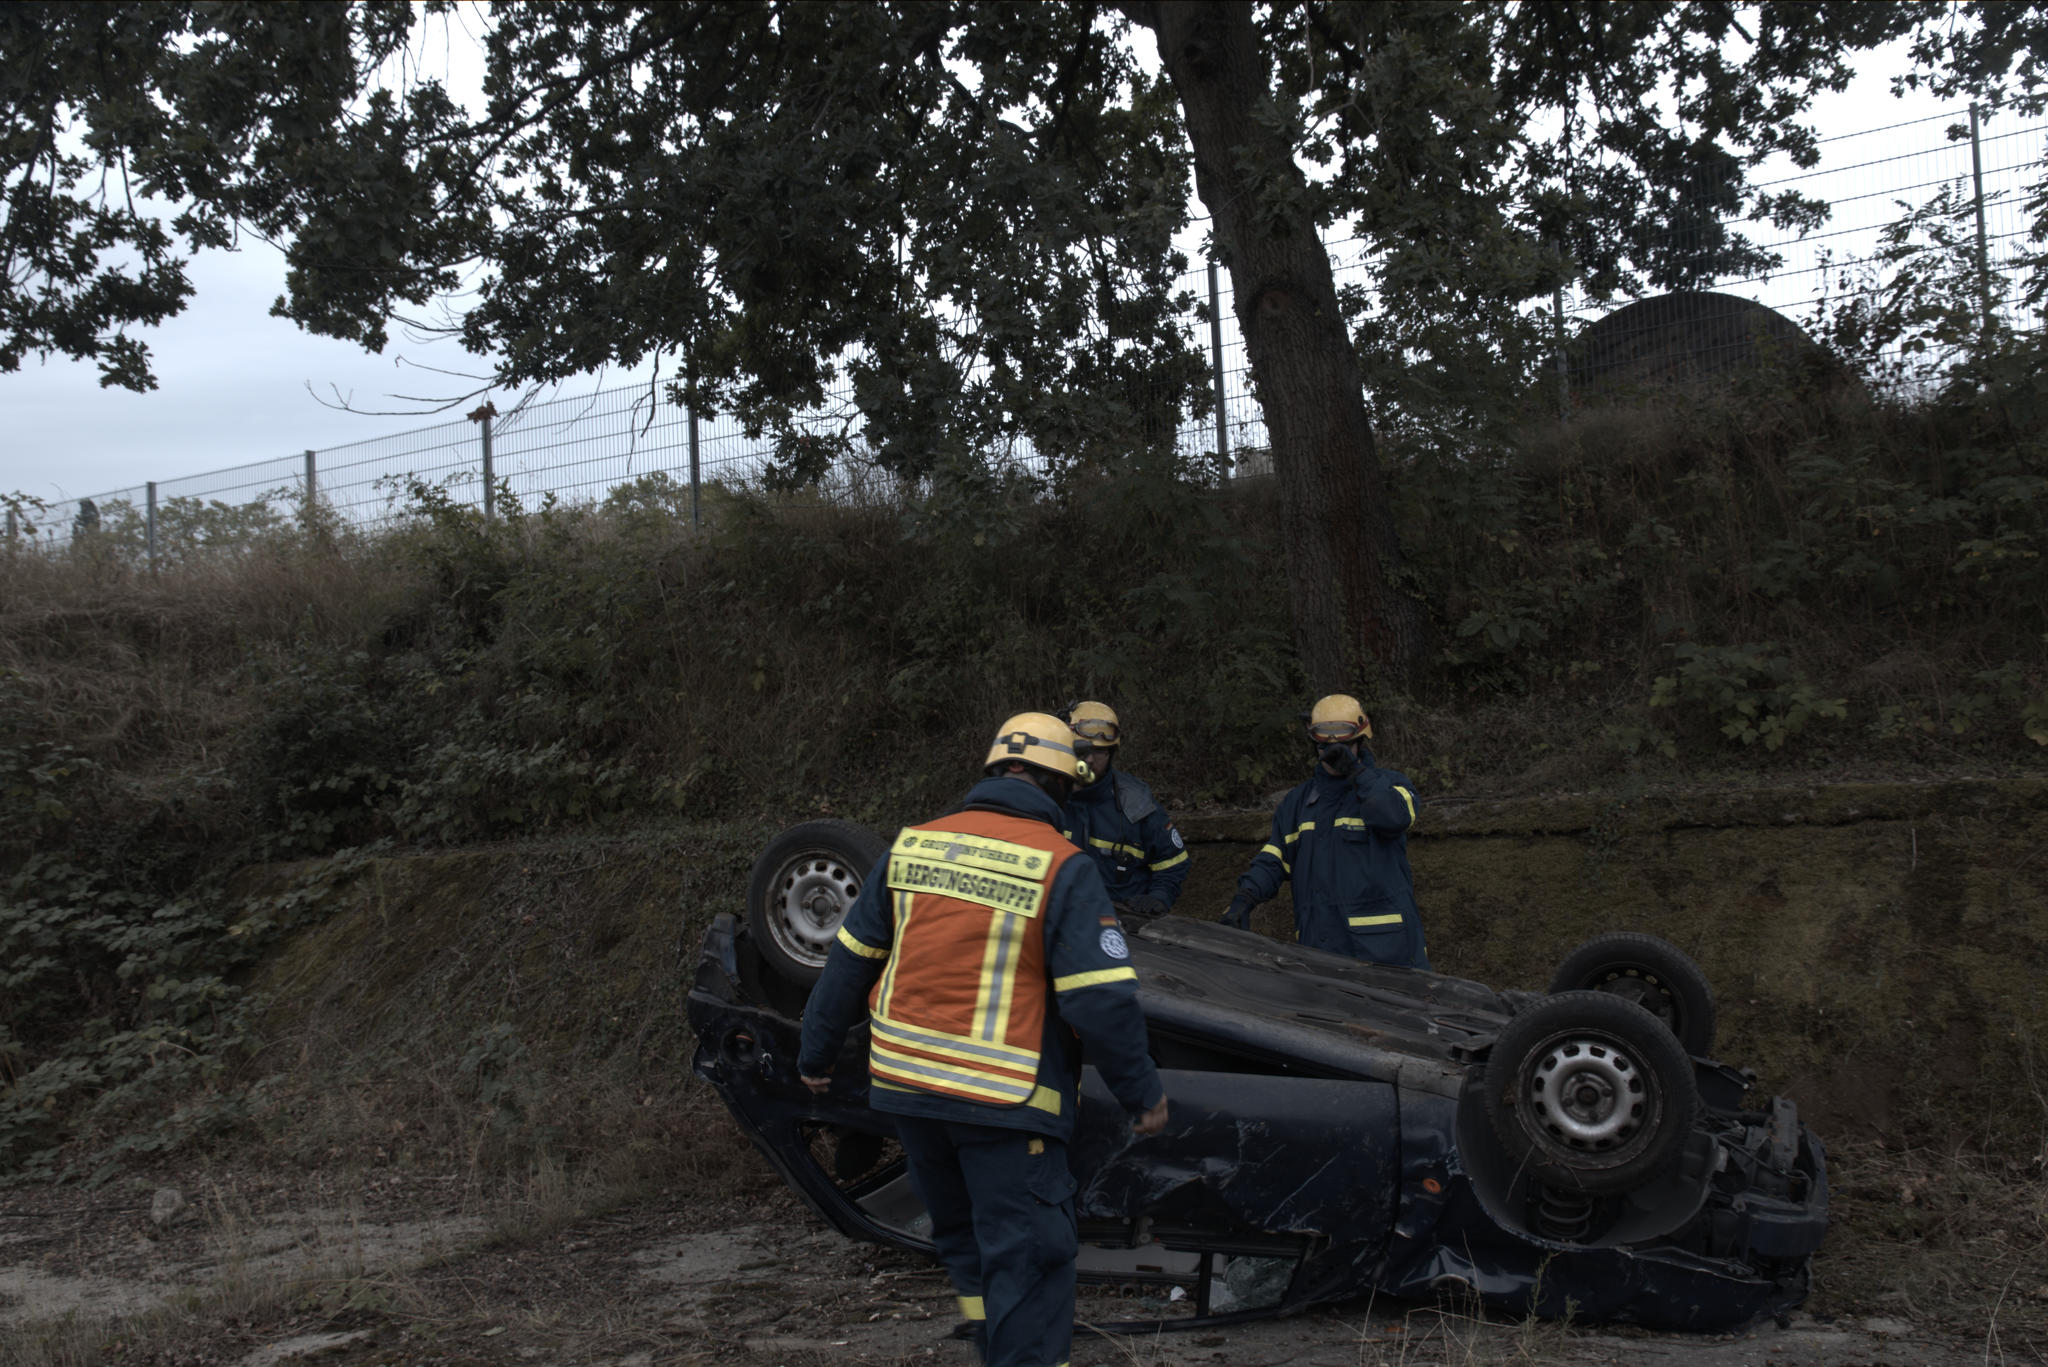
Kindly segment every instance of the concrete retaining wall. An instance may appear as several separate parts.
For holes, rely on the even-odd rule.
[[[1576,943],[1604,929],[1644,929],[1676,941],[1702,964],[1719,995],[1722,1058],[1757,1068],[1766,1087],[1794,1096],[1822,1133],[1879,1132],[1920,1141],[1981,1140],[2032,1157],[2048,1135],[2048,779],[1496,802],[1430,804],[1410,844],[1432,957],[1439,970],[1507,987],[1544,988],[1553,965]],[[681,1008],[696,943],[715,912],[741,910],[747,865],[773,832],[721,826],[337,864],[335,913],[282,948],[258,977],[276,999],[275,1025],[370,1047],[458,1052],[473,1029],[508,1019],[531,1049],[573,1066],[685,1067],[689,1043]],[[1226,905],[1237,876],[1267,836],[1269,814],[1240,812],[1181,817],[1195,863],[1181,912],[1213,918]],[[1289,934],[1292,914],[1284,896],[1261,910],[1261,930]]]
[[[1545,988],[1552,966],[1577,942],[1606,929],[1648,930],[1678,943],[1702,965],[1718,993],[1722,1057],[1758,1069],[1768,1087],[1794,1095],[1822,1130],[1876,1130],[1932,1142],[1955,1135],[2034,1151],[2048,1135],[2048,779],[1855,784],[1710,793],[1430,804],[1411,839],[1411,855],[1433,963],[1439,970],[1508,987]],[[1215,916],[1227,903],[1237,875],[1267,837],[1269,817],[1236,813],[1182,819],[1196,864],[1181,911]],[[1262,909],[1263,930],[1288,934],[1292,916],[1283,899]]]

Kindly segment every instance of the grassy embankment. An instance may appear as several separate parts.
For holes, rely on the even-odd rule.
[[[652,479],[601,508],[518,512],[492,528],[427,492],[406,529],[368,539],[317,527],[206,540],[204,518],[153,575],[113,538],[62,557],[0,556],[0,954],[0,1162],[14,1175],[91,1172],[208,1143],[305,1158],[373,1150],[524,1174],[541,1160],[617,1187],[709,1161],[665,1140],[688,1111],[673,945],[695,916],[732,907],[751,850],[776,825],[823,813],[887,824],[953,796],[990,723],[1014,707],[1105,695],[1124,711],[1135,764],[1177,810],[1257,802],[1300,770],[1291,721],[1307,690],[1294,661],[1271,491],[1078,476],[1050,494],[993,482],[946,486],[906,505],[819,512],[723,497],[702,531],[675,516],[674,489]],[[1400,693],[1361,679],[1385,754],[1434,795],[1650,794],[1707,784],[2038,773],[2048,730],[2042,440],[2035,392],[2013,386],[1904,409],[1746,393],[1594,414],[1494,450],[1394,451],[1410,583],[1438,628],[1429,673]],[[328,1000],[341,990],[313,948],[347,923],[363,877],[391,878],[382,856],[509,841],[538,882],[516,888],[476,875],[526,931],[432,912],[468,878],[457,854],[405,866],[459,871],[393,907],[406,989],[355,972],[335,1012],[268,1013],[250,975],[279,939],[306,930],[282,1003]],[[2018,1126],[1975,1148],[2043,1190]],[[1874,1119],[1872,1153],[1927,1153],[1933,1131]],[[240,868],[367,851],[240,883]],[[1610,821],[1588,839],[1624,856],[1637,833]]]

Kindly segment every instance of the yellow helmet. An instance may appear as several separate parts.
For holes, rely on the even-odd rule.
[[[984,763],[985,770],[1010,761],[1017,761],[1069,779],[1078,779],[1080,769],[1075,751],[1073,733],[1065,722],[1047,713],[1027,712],[1014,715],[1007,719],[992,744]]]
[[[1350,695],[1332,694],[1317,700],[1307,719],[1308,735],[1319,745],[1340,744],[1373,737],[1370,721],[1360,703]]]
[[[1094,748],[1109,749],[1120,744],[1120,724],[1116,712],[1105,704],[1095,701],[1082,701],[1070,705],[1068,718],[1072,731]]]

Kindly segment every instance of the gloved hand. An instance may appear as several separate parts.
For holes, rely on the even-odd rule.
[[[1134,918],[1148,920],[1166,914],[1170,908],[1164,900],[1148,893],[1128,898],[1121,908]]]
[[[1321,750],[1318,760],[1339,777],[1347,776],[1357,767],[1357,756],[1349,745],[1334,743]]]
[[[1221,924],[1242,930],[1249,930],[1250,913],[1255,902],[1248,896],[1240,892],[1232,901],[1220,920]]]

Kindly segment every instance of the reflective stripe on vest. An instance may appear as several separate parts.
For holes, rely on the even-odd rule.
[[[1048,992],[1042,915],[1053,878],[1066,858],[1079,852],[1043,823],[990,812],[965,812],[928,825],[904,828],[892,844],[887,872],[896,931],[890,961],[872,993],[870,1069],[877,1081],[999,1106],[1027,1103],[1036,1091]]]

